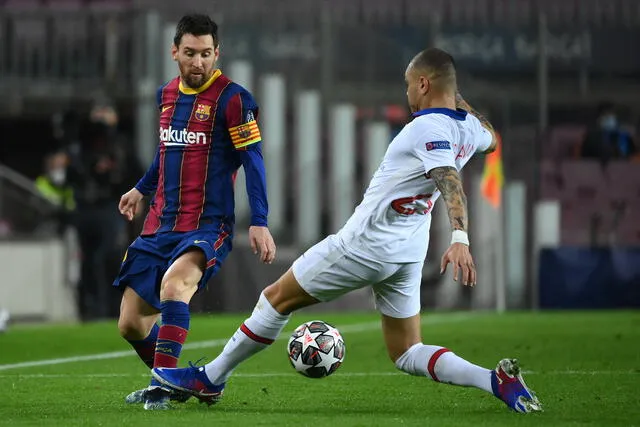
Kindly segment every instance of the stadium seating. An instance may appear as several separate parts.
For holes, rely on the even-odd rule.
[[[578,153],[586,132],[586,128],[583,126],[569,125],[555,127],[550,130],[548,140],[545,144],[545,147],[542,151],[542,158],[554,158],[556,159],[577,157]]]
[[[623,161],[611,161],[606,168],[606,172],[610,186],[611,196],[612,198],[632,204],[636,203],[640,204],[640,164]]]
[[[539,165],[538,181],[539,199],[553,199],[561,201],[561,242],[566,245],[577,246],[607,246],[611,244],[619,246],[640,245],[640,200],[640,164],[627,161],[612,161],[604,165],[596,161],[579,159],[577,150],[584,135],[585,127],[575,126],[558,126],[549,131],[546,138],[541,143],[544,147]]]
[[[563,179],[560,170],[560,163],[550,159],[542,159],[540,163],[539,172],[539,178],[540,198],[544,200],[549,199],[560,199],[562,195],[562,189]]]
[[[604,173],[600,164],[596,162],[573,160],[568,160],[561,164],[562,189],[561,193],[562,221],[562,242],[573,245],[583,245],[599,243],[599,235],[603,227],[600,211],[599,201],[603,200],[606,194],[606,189],[604,181]]]

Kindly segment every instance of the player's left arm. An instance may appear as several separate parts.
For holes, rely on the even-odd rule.
[[[260,142],[250,149],[241,151],[240,155],[246,178],[246,189],[251,210],[251,214],[250,225],[255,226],[268,227],[268,206],[265,168]]]
[[[486,148],[480,152],[487,154],[491,153],[496,150],[498,142],[498,138],[495,130],[492,124],[481,114],[470,105],[462,96],[459,92],[456,92],[456,107],[466,110],[469,113],[477,118],[482,126],[490,135],[491,140],[487,148]]]
[[[452,231],[451,245],[442,257],[441,268],[441,273],[445,273],[448,263],[453,264],[454,272],[454,280],[458,280],[458,272],[462,271],[462,284],[474,286],[476,279],[475,267],[469,250],[467,205],[461,179],[456,167],[453,140],[453,136],[447,126],[443,126],[437,121],[427,121],[424,125],[424,129],[416,139],[413,149],[414,154],[422,161],[427,178],[433,180],[446,205]]]
[[[463,189],[461,178],[456,168],[449,166],[443,166],[432,169],[429,173],[429,175],[440,192],[446,205],[451,226],[454,232],[457,230],[467,233],[468,229],[467,199]]]
[[[461,178],[456,168],[449,166],[441,166],[430,170],[429,175],[440,192],[447,207],[448,215],[452,229],[452,236],[451,245],[443,255],[441,263],[441,275],[445,272],[448,264],[452,263],[454,270],[454,280],[458,281],[458,272],[462,271],[462,284],[474,286],[476,282],[476,269],[469,248],[467,199],[464,192]]]
[[[251,213],[251,220],[249,232],[250,242],[254,253],[260,253],[261,261],[271,263],[275,257],[276,247],[268,228],[268,207],[266,177],[264,161],[262,154],[262,141],[257,121],[259,109],[249,92],[243,91],[231,97],[227,104],[226,109],[227,126],[231,137],[232,144],[239,154],[246,177],[246,187]]]
[[[455,162],[456,155],[454,151],[453,136],[450,130],[436,121],[424,123],[423,130],[419,133],[413,148],[414,154],[421,160],[428,179],[432,179],[443,197],[448,209],[452,230],[457,230],[467,233],[466,197],[462,188],[462,183]]]

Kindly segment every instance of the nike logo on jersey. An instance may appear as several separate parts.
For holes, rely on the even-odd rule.
[[[207,241],[201,240],[194,240],[193,244],[194,243],[195,244],[204,243],[208,243]]]
[[[164,106],[162,109],[162,111],[163,113],[169,109],[170,109],[173,107],[169,105],[168,106]]]

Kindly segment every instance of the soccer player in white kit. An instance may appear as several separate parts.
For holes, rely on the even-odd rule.
[[[516,359],[502,359],[493,371],[467,362],[446,348],[421,343],[420,302],[421,271],[427,253],[432,207],[441,195],[446,205],[452,229],[451,245],[442,257],[441,273],[452,263],[454,280],[460,279],[463,285],[476,285],[476,271],[469,248],[466,200],[459,172],[475,153],[494,151],[497,139],[489,122],[471,108],[458,93],[453,58],[441,49],[429,48],[415,56],[406,69],[407,96],[414,118],[392,141],[360,204],[342,229],[313,246],[297,259],[286,273],[263,291],[250,317],[244,321],[216,359],[204,366],[179,369],[157,368],[152,371],[155,378],[167,387],[190,392],[202,400],[213,402],[221,398],[225,383],[237,365],[273,342],[284,328],[292,312],[303,307],[331,300],[356,289],[371,285],[382,320],[383,334],[389,355],[397,368],[412,375],[423,376],[444,383],[476,387],[493,394],[517,412],[533,412],[543,409],[534,393],[524,384]]]

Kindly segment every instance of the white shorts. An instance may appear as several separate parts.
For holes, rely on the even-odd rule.
[[[297,281],[308,294],[323,302],[331,301],[349,292],[368,286],[372,287],[377,309],[383,314],[395,318],[408,318],[420,313],[420,290],[423,262],[407,263],[388,263],[364,258],[343,246],[336,235],[331,235],[309,249],[292,264],[292,271]]]

